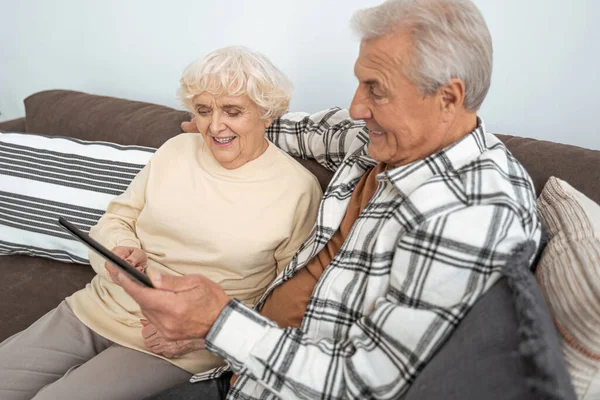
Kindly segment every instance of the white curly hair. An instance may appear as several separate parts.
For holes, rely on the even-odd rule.
[[[242,46],[232,46],[219,49],[192,63],[185,69],[180,80],[180,87],[178,91],[178,96],[186,108],[193,113],[195,112],[193,101],[196,96],[205,92],[217,97],[246,95],[261,109],[261,118],[265,119],[278,117],[284,114],[288,109],[293,91],[293,84],[266,56]]]

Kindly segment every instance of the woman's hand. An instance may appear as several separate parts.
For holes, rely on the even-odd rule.
[[[117,246],[112,249],[112,252],[133,266],[133,267],[141,272],[145,272],[146,267],[147,263],[147,256],[146,252],[141,249],[133,247]],[[121,285],[117,277],[118,273],[118,269],[114,268],[110,262],[106,260],[105,267],[109,273],[113,282],[120,286]],[[109,265],[112,268],[108,268]]]
[[[156,327],[146,320],[142,319],[141,322],[143,326],[142,334],[146,348],[156,354],[161,355],[166,358],[177,358],[196,350],[205,349],[205,342],[203,339],[183,340],[170,341],[164,338],[157,329]]]

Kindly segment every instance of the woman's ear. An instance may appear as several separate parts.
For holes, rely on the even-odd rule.
[[[264,122],[265,129],[269,128],[273,121],[273,118],[268,118],[263,120]]]

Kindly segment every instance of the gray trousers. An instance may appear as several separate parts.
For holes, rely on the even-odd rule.
[[[162,359],[118,345],[95,333],[78,320],[64,301],[57,308],[51,311],[25,330],[9,338],[0,344],[0,400],[92,399],[141,399],[158,393],[172,386],[186,382],[192,376],[188,372]]]

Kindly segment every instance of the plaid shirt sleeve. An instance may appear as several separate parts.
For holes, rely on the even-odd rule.
[[[494,283],[514,246],[531,238],[532,232],[509,206],[502,204],[457,206],[454,210],[442,210],[405,229],[397,240],[390,269],[379,272],[390,276],[387,294],[378,299],[371,310],[351,324],[348,337],[342,340],[309,337],[299,329],[283,329],[236,301],[231,302],[223,311],[207,336],[207,349],[227,360],[236,372],[251,376],[271,392],[283,398],[397,398],[415,378],[417,373],[482,293]]]
[[[333,108],[310,115],[306,113],[289,113],[273,121],[266,134],[267,138],[278,147],[290,155],[303,158],[313,158],[326,168],[333,171],[337,170],[347,154],[354,151],[368,143],[368,135],[362,122],[354,121],[350,118],[348,110],[342,110],[338,108]]]

